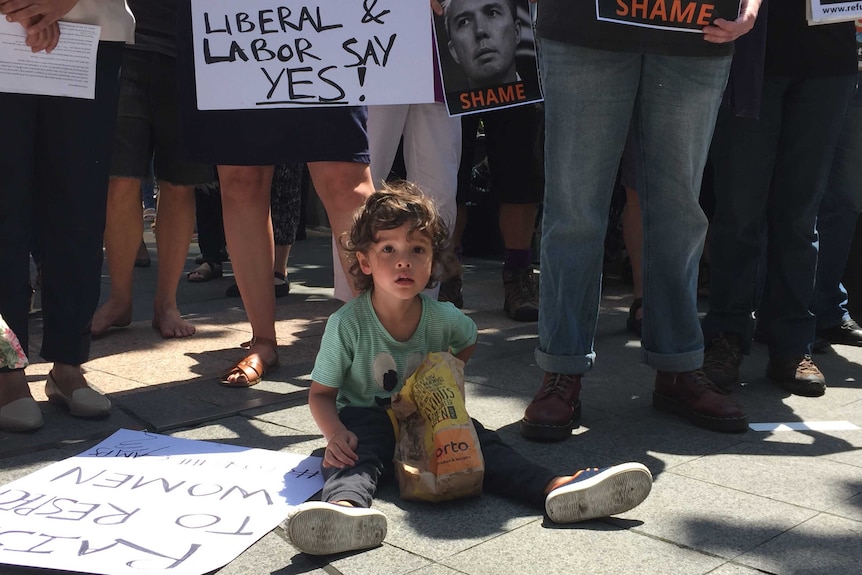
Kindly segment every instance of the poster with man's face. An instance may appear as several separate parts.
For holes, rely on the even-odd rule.
[[[443,15],[435,17],[435,32],[446,103],[451,116],[461,115],[537,102],[542,100],[533,31],[528,0],[444,0]]]

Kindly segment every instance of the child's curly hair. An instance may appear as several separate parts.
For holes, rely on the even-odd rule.
[[[354,214],[353,223],[350,232],[341,238],[342,247],[346,250],[350,265],[349,273],[354,277],[354,285],[357,290],[364,291],[373,287],[373,278],[362,271],[356,257],[356,252],[367,253],[371,246],[375,242],[380,231],[394,229],[407,223],[409,235],[415,232],[426,233],[430,237],[432,246],[432,272],[425,289],[435,287],[450,266],[449,260],[452,256],[447,249],[449,236],[448,229],[431,198],[425,195],[416,184],[404,180],[385,184],[382,189],[372,194]]]

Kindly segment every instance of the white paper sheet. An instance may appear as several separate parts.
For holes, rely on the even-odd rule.
[[[98,445],[77,456],[53,464],[0,488],[0,563],[108,575],[152,574],[199,575],[222,567],[278,525],[292,507],[303,502],[322,488],[321,458],[177,438],[122,429]]]
[[[33,53],[24,43],[26,35],[23,28],[18,23],[10,23],[0,17],[0,92],[71,97],[76,98],[95,99],[96,62],[100,32],[100,26],[60,22],[60,36],[58,45],[50,54],[43,52]]]

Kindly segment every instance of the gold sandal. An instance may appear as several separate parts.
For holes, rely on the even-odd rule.
[[[259,344],[272,349],[275,354],[275,360],[269,363],[262,359],[259,354],[252,354],[246,357],[229,370],[222,375],[220,384],[230,387],[250,387],[255,385],[261,381],[267,372],[279,366],[279,361],[277,351],[277,342],[273,339],[258,337],[254,337],[249,343],[249,348]],[[244,377],[244,381],[238,377],[240,376]],[[231,381],[231,377],[236,378]]]

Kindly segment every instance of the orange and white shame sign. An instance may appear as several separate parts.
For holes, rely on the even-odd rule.
[[[733,21],[737,18],[739,9],[739,0],[596,0],[597,19],[601,21],[633,26],[673,31],[698,33],[718,17]]]

